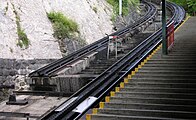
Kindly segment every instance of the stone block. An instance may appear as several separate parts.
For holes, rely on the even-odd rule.
[[[18,72],[18,74],[23,75],[29,74],[28,73],[27,69],[19,69]]]
[[[83,70],[83,64],[84,60],[80,60],[70,65],[71,68],[69,70],[70,74],[72,74],[80,72]]]
[[[9,73],[10,76],[14,76],[18,74],[17,70],[13,69],[14,70],[10,70]]]
[[[62,77],[57,77],[53,78],[50,80],[50,84],[53,84],[57,85],[57,91],[60,92],[70,93],[74,93],[80,89],[88,82],[85,78],[75,77],[66,77],[60,76]]]
[[[9,76],[10,71],[6,69],[4,69],[3,72],[3,76]]]
[[[3,76],[3,70],[5,69],[0,69],[0,76]]]

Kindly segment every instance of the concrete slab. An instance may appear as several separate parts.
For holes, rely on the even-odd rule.
[[[178,45],[183,48],[186,47],[183,45],[187,44],[187,43],[192,45],[196,43],[195,41],[196,33],[196,17],[190,17],[175,33],[175,39],[176,43],[180,43]]]
[[[34,120],[36,119],[35,117],[40,117],[42,115],[51,109],[55,107],[53,106],[57,106],[59,105],[67,99],[69,98],[64,97],[60,98],[56,97],[36,96],[23,95],[17,96],[17,100],[24,100],[24,99],[28,100],[29,103],[28,104],[23,106],[17,105],[6,105],[7,100],[0,103],[0,112],[9,112],[26,113],[30,113],[30,120]],[[8,117],[0,116],[0,120],[26,120],[26,118],[14,117]],[[32,117],[34,117],[35,118],[31,118]]]

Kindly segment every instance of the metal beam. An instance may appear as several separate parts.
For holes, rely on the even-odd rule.
[[[168,54],[167,49],[167,38],[166,34],[167,36],[166,31],[166,0],[162,0],[162,53],[163,55],[167,55]]]

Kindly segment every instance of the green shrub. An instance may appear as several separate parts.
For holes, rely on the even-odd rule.
[[[118,15],[119,9],[119,2],[116,0],[107,0],[108,3],[113,6],[113,13],[116,15]]]
[[[196,1],[194,0],[168,0],[174,2],[183,7],[188,13],[192,15],[196,15]]]
[[[193,15],[196,15],[196,1],[194,0],[187,0],[188,12]]]
[[[23,32],[25,31],[20,29],[17,31],[19,40],[18,39],[18,44],[17,45],[21,47],[22,49],[22,47],[27,48],[28,48],[30,43],[28,38],[27,37],[26,33]]]
[[[113,22],[115,22],[117,16],[115,15],[117,14],[112,14],[111,19],[109,19]]]
[[[128,15],[130,7],[136,7],[134,8],[139,9],[138,5],[139,7],[139,0],[123,0],[122,3],[122,15],[124,16]],[[113,10],[114,14],[118,15],[119,13],[119,0],[107,0],[107,2],[113,6]]]
[[[47,13],[47,15],[49,19],[53,24],[54,31],[54,35],[53,33],[54,37],[55,37],[59,39],[63,39],[67,37],[70,38],[75,32],[79,32],[78,29],[78,24],[72,20],[67,18],[68,17],[65,17],[62,13],[58,12],[49,12],[51,13]]]
[[[17,46],[20,46],[20,48],[24,48],[27,49],[29,47],[30,43],[30,42],[25,32],[24,33],[24,29],[23,31],[20,24],[20,17],[15,8],[14,4],[12,4],[14,11],[13,11],[15,15],[17,28],[18,40]]]

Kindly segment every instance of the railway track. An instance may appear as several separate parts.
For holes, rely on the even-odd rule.
[[[86,57],[90,54],[94,52],[99,52],[100,49],[103,49],[107,47],[109,39],[107,38],[109,37],[105,37],[91,44],[86,46],[79,50],[63,58],[56,61],[41,68],[29,74],[29,77],[33,78],[34,77],[52,77],[57,75],[55,74],[71,65],[69,64],[71,64]],[[130,25],[126,27],[126,28],[111,34],[108,36],[119,36],[117,37],[122,38],[124,37],[128,34],[131,36],[135,35],[137,33],[143,29],[148,25],[155,19],[157,11],[156,7],[154,5],[144,1],[145,7],[145,8],[147,11],[145,15],[140,19],[133,24]]]
[[[55,109],[47,114],[43,116],[39,119],[46,120],[69,120],[78,119],[84,115],[88,110],[94,106],[98,105],[98,104],[105,96],[109,94],[110,91],[120,84],[129,73],[131,71],[148,55],[159,45],[161,44],[161,39],[162,33],[161,28],[154,33],[142,42],[119,60],[93,80],[81,89],[72,95],[70,98]],[[35,77],[39,76],[43,77],[52,76],[71,62],[76,59],[76,60],[101,47],[105,46],[108,42],[108,38],[104,38],[99,41],[91,45],[84,48],[77,53],[76,52],[69,56],[49,65],[34,72],[29,77]],[[184,18],[185,14],[184,10],[180,7],[172,3],[167,3],[167,8],[171,11],[173,15],[171,19],[166,24],[170,24],[173,20],[175,24],[175,28],[180,25]],[[149,14],[146,16],[139,22],[137,24],[115,33],[110,35],[115,35],[122,36],[127,33],[138,28],[142,24],[146,23],[146,19],[150,20],[154,19],[155,12],[150,13],[146,13]],[[156,11],[152,4],[146,3],[151,7],[150,11]]]
[[[57,96],[61,94],[67,97],[71,95],[90,81],[97,77],[109,67],[122,57],[137,45],[143,40],[153,33],[144,33],[140,32],[152,23],[156,19],[157,13],[157,8],[152,4],[148,3],[144,1],[143,3],[146,11],[142,17],[133,24],[130,25],[125,28],[110,35],[111,36],[117,36],[122,41],[123,45],[123,51],[118,52],[118,57],[111,55],[108,60],[107,56],[106,58],[109,39],[106,37],[77,51],[76,52],[54,62],[29,74],[30,78],[30,84],[32,91],[21,92],[19,91],[15,91],[16,94],[34,94],[32,93],[46,95],[48,90],[50,94],[52,90],[54,94],[49,95]],[[57,81],[54,83],[49,81]]]

